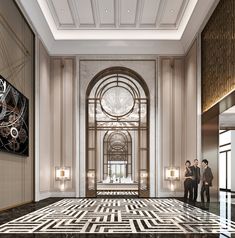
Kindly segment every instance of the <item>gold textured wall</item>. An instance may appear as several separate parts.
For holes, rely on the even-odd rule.
[[[215,10],[204,29],[201,36],[202,44],[202,105],[203,113],[209,109],[224,97],[230,93],[235,90],[235,41],[234,37],[235,33],[235,0],[220,0],[220,1]]]

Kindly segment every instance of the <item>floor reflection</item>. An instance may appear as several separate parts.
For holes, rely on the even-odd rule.
[[[70,238],[100,238],[118,237],[127,238],[169,238],[212,238],[216,237],[221,238],[235,238],[235,234],[226,233],[222,229],[220,234],[159,234],[161,233],[154,234],[148,233],[150,234],[136,234],[132,233],[126,234],[97,234],[99,233],[93,234],[68,234],[58,233],[50,234],[52,233],[42,234],[0,234],[0,238],[3,237],[10,238],[15,237],[42,238],[47,237]],[[203,203],[198,202],[193,204],[189,203],[182,204],[185,211],[185,216],[189,222],[192,217],[189,211],[189,206],[193,211],[193,207],[202,209],[206,211],[203,215],[203,221],[210,220],[210,213],[218,215],[221,223],[224,223],[225,220],[235,221],[235,196],[230,193],[220,192],[219,197],[219,202]],[[36,210],[49,205],[54,202],[58,202],[62,198],[51,198],[42,201],[38,203],[33,203],[16,208],[5,211],[0,213],[0,224],[2,224],[15,219]]]
[[[18,235],[12,234],[3,234],[5,235],[0,235],[0,238],[51,238],[225,238],[229,237],[222,234],[199,234],[201,235],[195,234],[189,234],[191,235],[185,234],[135,234],[16,234]],[[235,236],[231,236],[231,238],[234,238]]]

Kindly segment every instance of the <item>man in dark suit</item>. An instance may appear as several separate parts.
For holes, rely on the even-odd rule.
[[[194,166],[193,164],[190,168],[192,172],[192,185],[193,197],[193,201],[196,202],[198,194],[198,185],[200,182],[200,168],[198,166],[198,159],[194,159]]]
[[[208,160],[204,159],[203,161],[202,159],[202,167],[204,168],[202,176],[202,180],[201,197],[201,202],[205,203],[204,202],[204,194],[206,191],[206,196],[208,204],[210,201],[210,194],[209,187],[212,186],[213,175],[210,167],[208,167]]]

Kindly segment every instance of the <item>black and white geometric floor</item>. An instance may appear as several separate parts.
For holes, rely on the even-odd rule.
[[[98,190],[97,195],[108,196],[138,196],[138,192],[136,191],[99,191]]]
[[[226,220],[218,216],[187,204],[175,199],[110,199],[64,199],[41,209],[9,222],[0,226],[0,233],[162,233],[192,233],[196,234],[203,233],[225,233],[223,234],[235,233],[235,222]]]

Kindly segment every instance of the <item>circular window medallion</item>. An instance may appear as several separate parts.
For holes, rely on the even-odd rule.
[[[116,86],[107,90],[103,95],[102,99],[101,100],[101,105],[104,111],[108,114],[115,117],[120,117],[125,115],[129,113],[133,109],[134,103],[134,99],[131,93],[126,89],[125,88]]]

